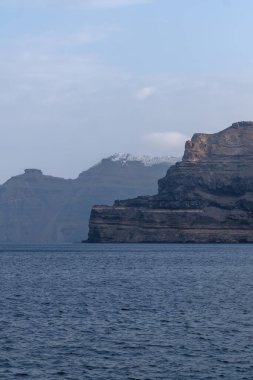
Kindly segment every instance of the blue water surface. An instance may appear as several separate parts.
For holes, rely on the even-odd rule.
[[[230,380],[253,379],[253,245],[97,245],[72,245],[0,245],[0,379],[6,380],[21,379],[48,380],[55,379],[78,380],[189,380],[225,379]]]

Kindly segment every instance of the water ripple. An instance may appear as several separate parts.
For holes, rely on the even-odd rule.
[[[77,245],[32,245],[0,245],[0,284],[1,288],[0,307],[0,378],[4,380],[22,379],[37,380],[53,380],[57,379],[72,380],[214,380],[218,379],[233,380],[253,380],[253,254],[251,245]]]

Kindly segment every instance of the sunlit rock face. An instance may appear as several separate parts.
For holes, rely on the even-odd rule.
[[[186,142],[184,155],[182,160],[171,167],[164,178],[159,181],[159,190],[157,195],[124,200],[115,202],[113,207],[95,206],[91,212],[89,242],[232,242],[253,242],[253,122],[239,122],[222,131],[214,134],[197,133],[193,136],[191,140]]]

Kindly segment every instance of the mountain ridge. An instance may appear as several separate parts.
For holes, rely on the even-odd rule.
[[[95,165],[79,174],[76,179],[68,179],[46,175],[39,169],[30,168],[25,169],[24,173],[12,177],[0,186],[0,242],[26,243],[79,242],[86,238],[88,230],[88,221],[92,204],[101,203],[112,204],[114,199],[136,196],[144,191],[148,194],[156,193],[157,179],[164,175],[169,165],[168,161],[146,167],[143,163],[131,161],[123,165],[118,161],[111,160],[114,155],[101,160]]]

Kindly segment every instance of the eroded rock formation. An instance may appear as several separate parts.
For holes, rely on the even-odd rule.
[[[253,242],[253,122],[239,122],[220,132],[213,134],[198,133],[193,136],[191,140],[186,142],[184,155],[182,160],[171,167],[164,178],[159,181],[159,191],[157,195],[140,197],[121,201],[115,201],[114,206],[94,206],[91,213],[89,229],[89,242],[96,242],[229,242]]]

